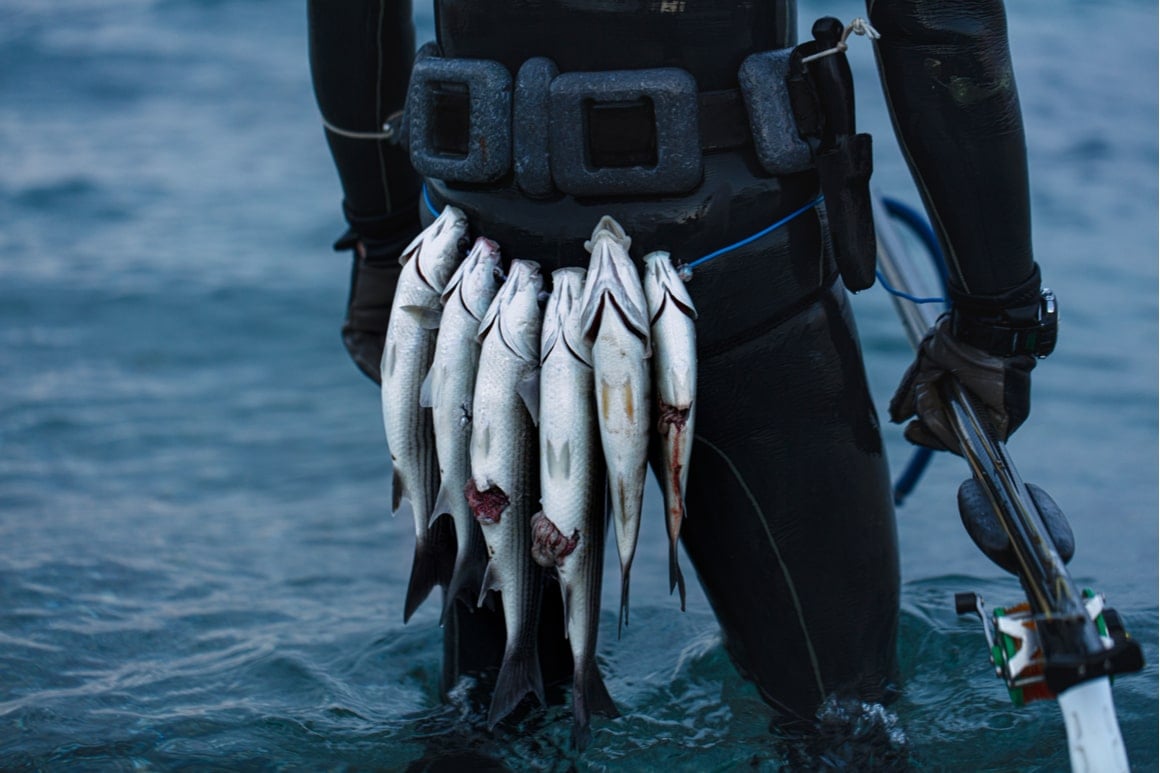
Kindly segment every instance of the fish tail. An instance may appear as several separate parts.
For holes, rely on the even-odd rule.
[[[534,643],[529,646],[517,647],[506,654],[496,682],[488,716],[488,728],[492,729],[518,706],[526,695],[530,693],[534,694],[542,706],[546,704],[537,648]]]
[[[679,589],[681,608],[682,613],[686,608],[686,590],[684,578],[679,566],[678,555],[678,547],[679,537],[685,514],[684,500],[681,489],[678,469],[669,475],[669,485],[663,491],[666,510],[666,522],[669,540],[669,582],[671,595],[675,588]]]
[[[477,524],[471,522],[469,534],[464,537],[469,543],[458,553],[445,596],[444,607],[440,624],[444,625],[456,600],[461,600],[471,612],[478,606],[478,600],[488,560],[481,532]]]
[[[612,699],[602,678],[598,667],[595,662],[578,663],[574,673],[572,743],[577,750],[583,751],[591,740],[590,715],[595,713],[612,718],[619,716],[619,712]]]
[[[631,561],[626,564],[622,564],[621,589],[620,609],[618,621],[618,640],[621,636],[623,627],[628,625],[629,621],[629,586],[631,565]]]
[[[450,579],[453,561],[449,560],[452,554],[453,535],[451,519],[440,519],[429,528],[425,539],[416,542],[411,574],[405,598],[404,615],[404,623],[408,622],[411,617],[436,586],[447,587]]]
[[[679,589],[680,603],[682,612],[686,611],[686,590],[685,581],[678,562],[678,556],[677,541],[674,539],[670,541],[669,560],[669,568],[670,596],[675,588]]]
[[[440,564],[437,553],[430,541],[416,543],[411,573],[405,599],[404,616],[404,623],[408,622],[412,615],[428,596],[433,588],[439,584]]]

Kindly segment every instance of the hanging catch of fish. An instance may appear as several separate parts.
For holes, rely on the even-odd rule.
[[[542,510],[532,520],[532,554],[540,565],[556,571],[563,599],[567,635],[573,658],[573,744],[582,750],[590,740],[589,717],[592,711],[614,717],[619,715],[606,688],[595,659],[603,568],[605,475],[596,418],[593,369],[590,360],[590,348],[582,336],[580,300],[586,272],[580,268],[563,268],[552,273],[553,287],[545,312],[541,348],[539,437]]]
[[[445,587],[443,620],[458,598],[472,608],[497,591],[507,638],[487,720],[492,728],[530,695],[545,703],[537,640],[540,601],[545,573],[555,574],[563,598],[566,633],[573,656],[573,744],[581,750],[591,741],[590,714],[619,716],[596,662],[607,513],[611,515],[622,572],[618,630],[628,622],[629,580],[639,529],[652,432],[668,530],[670,593],[677,587],[685,609],[685,585],[677,560],[695,416],[696,356],[693,303],[665,251],[646,255],[644,282],[628,253],[632,240],[612,217],[601,218],[586,245],[590,266],[555,270],[546,310],[541,310],[543,280],[537,262],[514,259],[501,284],[500,246],[480,236],[465,259],[468,220],[460,210],[449,207],[406,248],[381,360],[383,418],[393,466],[393,511],[410,510],[416,533],[415,557],[403,611],[406,622],[436,584]]]
[[[665,505],[666,522],[669,539],[670,593],[678,586],[682,612],[685,608],[686,592],[683,576],[678,565],[677,548],[681,526],[685,517],[685,490],[694,428],[696,385],[695,309],[692,300],[672,264],[668,253],[657,251],[646,256],[644,290],[648,306],[653,350],[653,370],[656,399],[656,429],[660,439],[660,483]]]
[[[434,587],[448,582],[446,551],[449,529],[429,529],[429,521],[440,482],[431,412],[420,408],[420,390],[432,363],[442,307],[440,300],[446,284],[461,261],[467,238],[467,218],[459,209],[449,207],[411,242],[399,258],[403,266],[392,305],[381,364],[382,417],[393,468],[392,496],[394,513],[409,511],[414,520],[416,543],[413,564],[404,607],[404,623],[408,620]]]

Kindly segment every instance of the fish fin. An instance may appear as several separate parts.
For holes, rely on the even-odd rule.
[[[506,347],[525,362],[539,364],[541,360],[540,335],[536,337],[529,342],[519,329],[511,329],[510,317],[500,316],[499,321],[499,333]]]
[[[504,295],[502,285],[501,291],[496,293],[483,316],[478,329],[476,338],[477,342],[482,342],[498,318],[498,314],[501,303],[501,299]]]
[[[669,568],[670,596],[673,592],[674,588],[678,588],[679,592],[681,608],[682,612],[686,611],[686,590],[685,581],[678,562],[678,556],[677,543],[675,540],[670,542],[669,559]]]
[[[593,367],[591,352],[591,345],[584,339],[579,327],[575,327],[575,336],[572,329],[568,329],[564,331],[563,338],[567,351],[579,362],[589,368]],[[580,340],[573,340],[578,335]]]
[[[469,254],[468,258],[459,263],[452,275],[445,286],[440,298],[441,303],[445,306],[449,303],[453,296],[463,283],[463,279],[474,265],[474,261],[470,259],[471,255]]]
[[[667,304],[668,294],[662,292],[659,296],[659,302],[654,300],[655,296],[650,294],[646,296],[649,303],[648,309],[650,322],[650,327],[655,325],[665,311]]]
[[[679,536],[685,515],[685,508],[683,492],[679,490],[679,483],[670,480],[670,485],[665,488],[663,494],[669,543],[669,573],[670,595],[678,588],[682,612],[686,611],[686,586],[682,571],[679,566],[678,553]]]
[[[393,373],[397,360],[397,347],[392,337],[388,336],[384,341],[384,348],[382,357],[380,361],[380,381],[385,383]]]
[[[623,627],[629,625],[629,582],[630,578],[631,562],[626,565],[622,565],[621,590],[620,608],[618,620],[618,639],[621,638]]]
[[[424,238],[424,233],[420,232],[403,250],[400,254],[399,261],[400,265],[404,265],[410,261],[421,249]]]
[[[428,596],[433,588],[440,584],[440,577],[442,570],[436,544],[433,540],[428,539],[416,544],[411,573],[405,599],[404,614],[404,623],[408,622],[412,615]]]
[[[642,305],[638,307],[628,302],[625,298],[609,294],[608,298],[612,308],[620,317],[626,328],[643,342],[645,346],[645,358],[651,357],[651,328],[649,324],[647,314]]]
[[[586,338],[593,339],[595,332],[593,323],[599,320],[599,305],[611,301],[630,330],[647,343],[650,329],[646,300],[640,278],[632,261],[623,250],[618,253],[614,245],[609,243],[601,243],[593,253],[590,270],[587,275],[581,304],[582,310],[582,328]]]
[[[501,584],[497,569],[494,561],[489,561],[484,571],[477,602],[477,606],[483,606],[487,592],[493,590],[500,591]]]
[[[549,436],[544,443],[544,461],[543,468],[549,478],[567,480],[570,476],[571,452],[570,439],[565,439],[562,445],[557,448]]]
[[[440,311],[429,307],[414,305],[406,305],[399,307],[399,311],[412,315],[422,328],[429,330],[436,330],[440,327],[441,317]]]
[[[435,366],[431,366],[421,385],[419,399],[419,405],[423,408],[432,408],[434,403],[433,386]]]
[[[491,730],[504,718],[519,706],[525,696],[530,693],[534,694],[542,706],[546,704],[537,647],[533,644],[529,646],[512,648],[506,655],[495,684],[492,700],[488,716],[488,726]]]
[[[544,312],[541,331],[541,348],[540,359],[541,365],[555,346],[561,334],[567,316],[570,299],[566,294],[562,283],[557,282],[549,298]],[[553,273],[554,279],[557,274]]]
[[[542,329],[541,342],[541,350],[539,362],[541,366],[543,365],[561,337],[560,325],[549,322],[554,318],[545,316]]]
[[[571,596],[572,594],[571,585],[560,581],[559,584],[561,589],[564,626],[564,639],[570,639],[568,622],[570,618]]]
[[[392,469],[392,515],[396,516],[402,507],[404,500],[410,501],[404,486],[396,468]]]
[[[447,515],[449,516],[452,512],[450,502],[450,496],[445,483],[441,483],[436,499],[429,517],[428,523],[429,527],[437,521],[440,516]]]
[[[594,295],[590,298],[586,287],[584,300],[582,304],[580,327],[582,337],[589,342],[594,340],[601,322],[606,300],[603,295]]]
[[[684,314],[694,321],[698,319],[698,314],[687,291],[683,288],[683,284],[678,280],[678,284],[674,286],[679,288],[681,292],[679,293],[675,291],[673,286],[667,286],[668,291],[667,297],[671,298],[675,306],[681,310]]]
[[[473,611],[479,604],[479,589],[483,584],[487,563],[486,551],[481,533],[477,524],[471,523],[471,533],[466,538],[470,544],[466,552],[457,558],[447,590],[441,625],[444,625],[452,607],[457,600],[461,600],[468,610]]]
[[[660,290],[658,294],[662,300],[653,321],[663,308],[665,298],[670,298],[678,309],[692,320],[696,320],[698,315],[685,283],[672,263],[670,254],[663,251],[655,251],[645,256],[643,260],[646,266],[646,271],[656,283],[656,287]]]
[[[590,721],[591,714],[595,713],[612,718],[621,716],[608,691],[596,663],[592,662],[579,664],[574,672],[572,744],[579,751],[583,751],[591,740]]]
[[[529,413],[534,424],[538,426],[540,401],[540,372],[537,368],[532,370],[521,379],[517,386],[517,391]]]

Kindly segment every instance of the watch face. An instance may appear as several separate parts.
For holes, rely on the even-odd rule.
[[[1048,356],[1054,349],[1057,337],[1058,321],[1058,310],[1056,298],[1050,289],[1042,289],[1039,301],[1034,304],[1006,310],[995,316],[983,317],[952,310],[951,324],[952,334],[959,340],[995,356],[1008,357],[1023,354],[1043,358]]]

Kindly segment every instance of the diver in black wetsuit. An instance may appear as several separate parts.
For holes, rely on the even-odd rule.
[[[546,277],[558,265],[587,263],[583,242],[601,215],[612,214],[633,238],[634,258],[662,248],[686,263],[744,239],[799,208],[805,212],[784,225],[697,268],[688,287],[698,309],[699,374],[697,436],[690,469],[684,543],[738,668],[784,716],[808,718],[830,693],[880,701],[891,694],[899,605],[897,544],[887,464],[846,293],[873,280],[864,197],[870,141],[854,133],[848,75],[837,59],[805,67],[800,55],[821,50],[821,42],[793,56],[796,11],[790,0],[738,4],[732,0],[435,0],[437,46],[422,53],[450,71],[416,65],[421,95],[408,106],[411,154],[399,142],[415,47],[409,0],[309,1],[311,65],[328,141],[342,182],[349,231],[335,247],[355,251],[344,342],[358,367],[375,381],[401,249],[438,208],[451,203],[468,214],[473,232],[499,241],[506,256],[538,260]],[[931,446],[955,448],[930,401],[928,386],[947,368],[966,375],[1004,438],[1027,417],[1034,350],[1023,330],[1037,325],[1041,281],[1031,253],[1025,146],[1001,0],[868,0],[881,75],[895,126],[949,264],[954,310],[928,338],[890,406],[893,421],[912,420],[906,437]],[[488,612],[458,610],[446,627],[444,681],[499,664],[503,629]],[[480,68],[464,59],[499,64],[486,72],[514,79],[516,121],[503,104],[480,107],[447,81],[470,80]],[[780,51],[781,74],[762,95],[783,108],[757,109],[738,72],[750,54]],[[541,625],[546,675],[565,673],[569,665],[558,621]],[[691,75],[692,91],[666,81],[652,68],[678,68]],[[417,112],[437,126],[429,136],[413,136]],[[575,76],[550,99],[547,85],[557,73]],[[700,131],[688,145],[690,112],[700,114]],[[473,150],[479,137],[511,155]],[[556,594],[545,594],[545,614],[559,616]],[[625,169],[661,170],[636,177]]]

